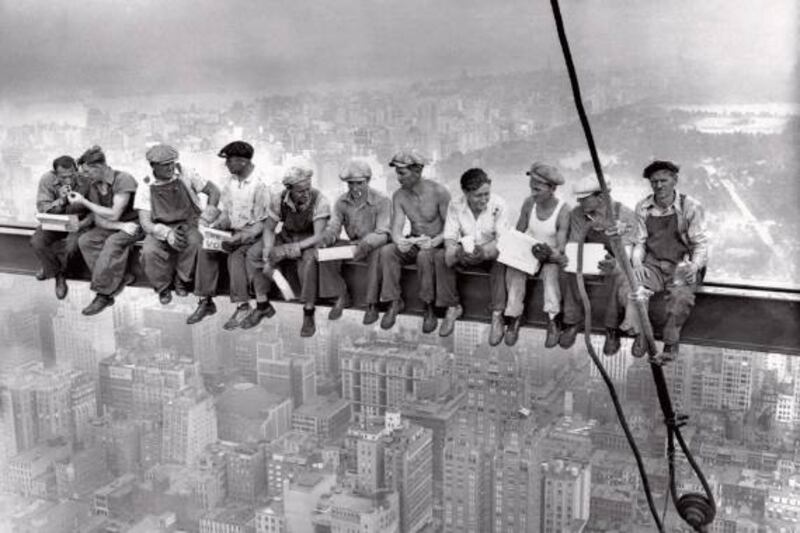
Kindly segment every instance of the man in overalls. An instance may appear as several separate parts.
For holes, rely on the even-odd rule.
[[[172,301],[172,286],[178,296],[186,296],[194,277],[197,252],[203,240],[197,228],[199,218],[207,224],[215,220],[219,214],[217,206],[220,196],[219,188],[195,172],[183,169],[178,161],[178,151],[169,145],[159,144],[148,149],[145,155],[152,168],[152,176],[144,179],[144,185],[137,190],[133,207],[139,211],[139,221],[146,234],[142,251],[143,269],[163,306]],[[207,207],[202,211],[198,193],[205,193],[208,198]]]
[[[295,268],[301,285],[300,300],[303,304],[304,316],[300,333],[301,337],[312,337],[316,331],[314,313],[318,287],[318,265],[316,257],[316,247],[324,240],[326,228],[331,214],[330,203],[320,191],[312,187],[311,180],[313,171],[306,166],[292,166],[286,172],[282,180],[285,190],[280,194],[273,196],[263,234],[263,238],[250,249],[247,255],[248,263],[252,269],[260,269],[269,281],[275,268],[287,261]],[[281,232],[276,235],[275,231],[279,221],[283,224]]]
[[[555,167],[535,161],[527,172],[531,194],[523,203],[515,230],[529,234],[538,241],[533,250],[533,255],[542,263],[539,271],[544,289],[543,309],[548,315],[548,321],[545,347],[551,348],[557,345],[561,334],[559,319],[561,300],[559,280],[559,271],[564,261],[564,251],[569,225],[569,208],[565,202],[554,195],[557,187],[564,184],[564,178]],[[523,271],[510,267],[506,271],[506,282],[508,298],[505,313],[508,326],[505,336],[505,344],[512,347],[517,341],[523,316],[528,275]]]
[[[91,217],[83,216],[79,223],[78,231],[68,232],[48,231],[38,227],[31,238],[31,245],[42,266],[41,274],[37,274],[37,279],[42,280],[55,278],[55,292],[58,299],[64,299],[68,291],[66,280],[66,269],[72,257],[79,253],[78,240],[81,230],[91,224]],[[74,190],[87,195],[89,183],[87,179],[78,173],[77,164],[73,158],[65,155],[57,158],[53,161],[52,170],[47,172],[40,178],[36,200],[37,212],[52,214],[82,214],[84,209],[68,203],[68,193]]]
[[[224,330],[253,327],[265,316],[272,316],[276,312],[267,300],[268,283],[263,274],[250,269],[246,260],[248,250],[260,240],[267,214],[270,196],[266,180],[252,162],[254,151],[252,145],[243,141],[233,141],[222,148],[218,155],[226,160],[225,164],[230,174],[222,189],[220,200],[221,211],[218,217],[210,223],[209,227],[231,232],[231,239],[221,243],[224,252],[202,249],[198,251],[194,293],[199,297],[198,307],[187,319],[187,324],[194,324],[216,313],[216,306],[212,299],[217,293],[220,263],[224,257],[227,261],[230,301],[238,305],[236,311],[223,325]],[[251,309],[249,302],[251,298],[250,290],[251,284],[256,297],[256,309]]]
[[[681,328],[688,318],[695,301],[695,291],[702,279],[708,256],[708,240],[703,206],[695,199],[676,190],[679,167],[672,162],[656,160],[644,169],[643,177],[649,180],[653,193],[638,203],[635,210],[637,225],[637,243],[633,250],[631,260],[636,281],[646,289],[655,293],[666,292],[665,300],[667,320],[663,330],[664,355],[669,358],[677,355]],[[625,321],[636,336],[631,353],[638,358],[646,353],[646,341],[642,335],[638,317],[633,302],[628,302]]]
[[[91,288],[96,294],[94,300],[81,312],[85,315],[95,315],[114,303],[114,297],[126,286],[136,281],[134,275],[127,271],[130,249],[135,242],[143,238],[144,234],[139,225],[137,213],[133,208],[134,195],[137,188],[137,182],[130,174],[116,170],[107,165],[105,155],[99,146],[94,146],[85,152],[78,161],[91,181],[87,198],[77,191],[69,192],[68,199],[70,204],[84,207],[93,213],[93,227],[79,237],[78,244],[84,259],[92,273]]]
[[[606,356],[614,355],[620,349],[620,333],[619,328],[627,301],[621,297],[620,290],[623,284],[627,284],[624,274],[614,258],[610,243],[611,233],[620,235],[624,246],[631,250],[636,241],[636,222],[634,213],[631,209],[616,201],[612,203],[614,225],[610,226],[607,221],[607,208],[603,199],[599,183],[594,175],[589,175],[574,184],[573,191],[578,205],[570,212],[568,242],[602,243],[606,250],[605,260],[600,261],[599,268],[602,273],[602,280],[607,296],[604,318],[606,334],[603,352]],[[559,339],[559,345],[566,349],[573,345],[579,332],[584,328],[584,309],[579,295],[576,273],[564,273],[562,290],[563,302],[563,317],[562,332]]]
[[[363,318],[363,324],[368,325],[378,321],[378,305],[380,289],[380,249],[390,239],[391,207],[391,200],[383,194],[369,186],[372,175],[371,168],[368,163],[354,159],[350,161],[340,173],[340,179],[347,183],[348,191],[340,196],[334,204],[330,221],[326,229],[324,246],[353,244],[357,247],[353,260],[358,261],[365,261],[367,266],[366,279],[366,297],[367,309]],[[349,300],[347,287],[341,275],[341,261],[328,261],[319,263],[319,297],[324,298],[336,298],[328,317],[331,321],[339,319]],[[343,227],[349,241],[337,241]]]

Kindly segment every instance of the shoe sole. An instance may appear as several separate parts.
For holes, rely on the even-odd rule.
[[[440,328],[439,334],[441,337],[445,337],[449,336],[453,333],[456,321],[463,315],[463,307],[458,314],[454,317],[451,324],[449,324],[449,327],[445,329],[444,327],[447,320],[446,316],[442,324],[442,328]]]
[[[192,321],[189,321],[191,317],[187,318],[186,323],[190,325],[192,325],[200,322],[205,318],[213,315],[217,312],[216,308],[212,308],[212,310],[205,313],[204,314],[203,316],[196,320]]]
[[[84,309],[80,312],[85,316],[94,316],[99,314],[104,310],[109,307],[113,306],[115,302],[113,298],[111,298],[111,300],[104,306],[96,311],[94,311],[87,313]]]

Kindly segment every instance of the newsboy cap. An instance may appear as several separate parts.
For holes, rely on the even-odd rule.
[[[78,165],[90,164],[99,163],[106,163],[106,158],[104,153],[99,145],[95,145],[88,149],[81,155],[77,161]]]
[[[313,170],[304,166],[290,166],[285,172],[282,181],[283,185],[289,187],[300,183],[307,180],[310,180],[313,175]]]
[[[394,155],[389,163],[390,168],[391,167],[405,168],[414,165],[424,166],[427,162],[426,158],[416,150],[411,150],[409,151],[400,151]]]
[[[232,157],[242,157],[248,159],[252,159],[254,152],[253,146],[246,142],[242,141],[234,141],[223,147],[218,154],[218,156],[226,159]]]
[[[587,197],[602,190],[598,181],[595,175],[591,174],[580,179],[575,182],[572,187],[572,191],[575,197],[579,200]],[[605,178],[606,184],[609,190],[611,189],[611,181],[607,178]]]
[[[565,181],[564,178],[559,171],[555,167],[539,162],[534,162],[526,173],[530,177],[542,182],[558,186],[559,185],[563,185]]]
[[[643,172],[643,177],[648,179],[655,173],[659,171],[665,170],[677,174],[679,171],[679,166],[675,164],[670,161],[659,160],[655,160],[646,167]]]
[[[165,164],[177,161],[180,153],[174,147],[164,144],[157,144],[148,149],[145,155],[146,159],[152,164]]]
[[[353,159],[351,159],[341,170],[339,174],[340,179],[344,181],[358,180],[371,179],[372,173],[370,165],[364,161]]]

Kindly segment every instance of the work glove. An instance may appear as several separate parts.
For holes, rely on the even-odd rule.
[[[552,248],[548,244],[544,243],[536,243],[532,248],[532,253],[537,260],[543,263],[548,261],[553,253]]]
[[[616,267],[616,260],[611,256],[608,253],[605,258],[598,263],[598,267],[600,271],[604,274],[609,274],[615,271]]]
[[[188,235],[188,227],[184,224],[179,224],[167,234],[167,242],[175,251],[183,251],[189,246]]]

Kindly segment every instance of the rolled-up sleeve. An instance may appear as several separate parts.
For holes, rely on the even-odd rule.
[[[378,202],[377,209],[376,226],[374,232],[380,234],[391,235],[392,204],[390,199],[387,197],[381,196]]]
[[[318,196],[317,201],[314,207],[313,220],[315,221],[320,219],[329,218],[331,217],[331,207],[330,202],[324,194],[320,193]]]
[[[41,176],[38,185],[36,200],[37,213],[45,213],[52,208],[52,203],[58,198],[53,193],[53,174],[49,172]]]
[[[185,172],[191,186],[195,193],[199,193],[204,190],[209,180],[201,175],[194,169],[189,169],[185,171]]]
[[[636,207],[634,220],[636,231],[634,243],[638,246],[644,246],[648,237],[648,233],[646,225],[646,221],[648,214],[648,206],[649,204],[647,199],[646,199],[639,202]]]
[[[145,185],[138,187],[135,195],[134,200],[133,208],[137,210],[145,210],[149,211],[152,209],[151,204],[151,194],[150,185],[145,184]]]
[[[461,227],[458,215],[458,206],[460,202],[451,202],[448,206],[443,235],[444,241],[448,241],[456,242],[460,239]]]
[[[251,223],[260,222],[264,221],[270,216],[271,208],[273,201],[272,195],[269,187],[264,181],[259,181],[256,185],[253,195],[252,216]]]
[[[687,224],[687,239],[692,252],[692,262],[699,267],[704,267],[708,259],[708,236],[705,217],[705,211],[701,204],[696,201],[687,198],[686,212],[685,213]]]

